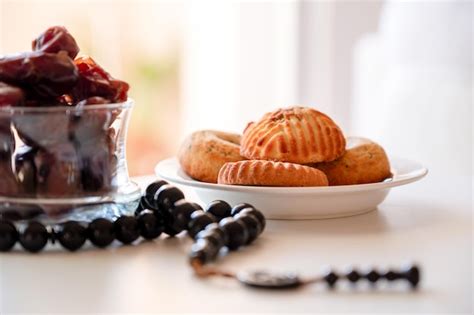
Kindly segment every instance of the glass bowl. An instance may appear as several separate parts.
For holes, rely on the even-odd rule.
[[[0,107],[0,217],[18,221],[35,219],[48,223],[69,220],[89,221],[97,217],[114,217],[124,214],[132,214],[138,205],[141,191],[136,184],[130,181],[126,161],[126,139],[128,124],[134,102],[130,99],[123,103],[79,106],[17,107]]]

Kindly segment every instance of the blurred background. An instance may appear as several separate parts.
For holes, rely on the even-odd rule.
[[[75,37],[83,54],[91,55],[115,77],[128,81],[131,85],[131,96],[136,102],[128,139],[129,170],[132,175],[150,174],[158,160],[175,155],[180,142],[190,131],[203,128],[241,132],[248,121],[257,119],[265,112],[280,107],[298,104],[314,107],[330,115],[343,129],[346,135],[362,135],[375,140],[384,146],[389,154],[420,160],[436,172],[472,174],[473,32],[473,3],[469,1],[247,1],[211,1],[79,0],[71,1],[49,0],[0,0],[0,54],[29,50],[31,40],[50,25],[65,25]]]

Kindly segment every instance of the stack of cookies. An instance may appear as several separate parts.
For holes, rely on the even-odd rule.
[[[209,130],[196,132],[190,136],[180,150],[179,158],[182,169],[194,179],[228,185],[275,186],[318,186],[364,184],[382,181],[391,176],[389,162],[383,148],[368,139],[358,138],[345,138],[341,130],[330,117],[312,108],[304,107],[292,107],[277,110],[266,114],[258,121],[249,123],[245,129],[242,136]]]

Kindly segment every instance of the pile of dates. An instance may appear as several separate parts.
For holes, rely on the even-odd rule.
[[[112,125],[121,113],[119,109],[112,110],[101,108],[87,110],[89,105],[126,102],[129,86],[126,82],[115,79],[90,57],[77,57],[79,48],[74,38],[64,27],[55,26],[49,28],[32,42],[32,51],[0,57],[0,196],[37,197],[70,197],[111,191],[115,189],[117,172],[116,139],[117,130]]]

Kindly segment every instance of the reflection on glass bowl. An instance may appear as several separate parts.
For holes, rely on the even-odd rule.
[[[110,216],[129,213],[136,207],[140,194],[139,187],[130,181],[126,163],[125,146],[128,123],[133,106],[133,99],[122,103],[99,105],[48,107],[0,107],[0,172],[2,176],[0,183],[0,213],[3,217],[14,216],[19,219],[39,218],[43,220],[64,220],[80,214],[82,219],[101,211],[107,210]],[[89,216],[83,216],[86,211]]]

